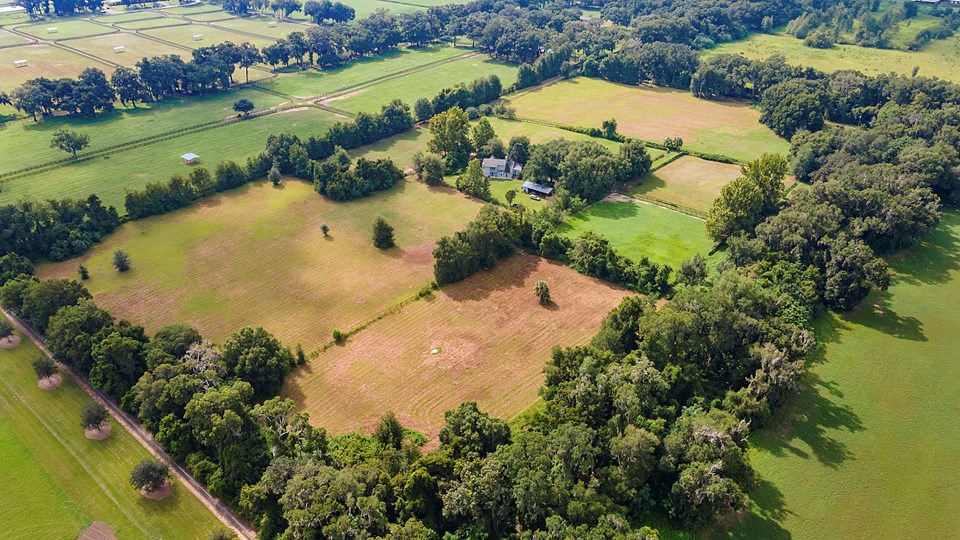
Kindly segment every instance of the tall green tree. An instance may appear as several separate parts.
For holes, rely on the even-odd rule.
[[[479,159],[472,159],[468,164],[465,172],[457,178],[456,185],[457,189],[467,194],[482,200],[489,200],[491,196],[489,179],[484,174]]]
[[[61,129],[55,131],[49,147],[58,149],[71,154],[77,160],[77,152],[87,147],[90,142],[90,135],[72,131]]]

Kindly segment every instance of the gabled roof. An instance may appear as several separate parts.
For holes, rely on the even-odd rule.
[[[487,168],[506,168],[508,163],[508,159],[503,159],[491,157],[487,158],[484,158],[481,163],[482,167]]]
[[[183,155],[182,154],[181,158],[187,161],[198,159],[200,156],[194,153],[187,153]]]
[[[554,188],[537,183],[529,181],[525,181],[522,186],[523,189],[527,189],[535,191],[549,195],[554,191]]]

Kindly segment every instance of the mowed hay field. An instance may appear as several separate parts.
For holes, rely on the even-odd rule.
[[[669,265],[675,269],[695,253],[705,256],[715,247],[706,235],[703,221],[679,212],[640,202],[601,201],[574,215],[560,228],[560,232],[573,239],[589,231],[605,237],[618,252],[634,260],[646,257],[653,262]]]
[[[960,83],[960,36],[932,42],[920,52],[913,52],[889,49],[885,50],[848,45],[837,45],[830,49],[816,49],[804,46],[802,41],[788,35],[755,34],[745,40],[720,45],[706,53],[707,56],[717,54],[740,54],[752,59],[764,59],[774,54],[783,54],[789,64],[808,66],[827,72],[842,70],[856,70],[868,75],[875,75],[892,72],[910,76],[914,67],[919,67],[918,76],[936,77]]]
[[[53,45],[39,44],[5,48],[0,49],[0,91],[10,92],[28,80],[40,77],[56,78],[65,77],[75,77],[88,67],[96,67],[107,72],[111,71],[111,66],[94,61],[79,54],[71,52]],[[14,61],[22,59],[28,60],[28,66],[19,68],[14,66]]]
[[[631,187],[630,193],[649,196],[681,206],[704,212],[708,211],[715,199],[719,196],[722,187],[740,175],[740,166],[709,161],[689,156],[684,156],[648,174],[642,182]]]
[[[286,131],[305,137],[323,132],[338,119],[335,115],[315,108],[297,108],[261,117],[234,122],[215,128],[112,153],[106,156],[70,164],[58,169],[0,183],[0,204],[11,203],[28,196],[44,199],[68,197],[83,198],[95,193],[107,204],[116,206],[122,215],[126,190],[143,189],[148,182],[167,181],[174,174],[188,174],[192,166],[182,164],[180,156],[189,151],[200,155],[199,164],[213,172],[219,161],[232,160],[242,164],[248,158],[262,151],[268,136]]]
[[[823,349],[811,359],[807,386],[789,409],[781,425],[767,428],[752,437],[752,461],[759,474],[760,484],[752,495],[751,513],[722,537],[736,538],[890,538],[905,539],[956,538],[960,527],[960,365],[957,361],[957,324],[960,301],[960,213],[946,212],[939,228],[924,241],[890,261],[895,277],[889,291],[873,293],[851,314],[824,316],[817,331]]]
[[[227,41],[231,41],[237,44],[248,42],[260,47],[273,44],[277,41],[268,37],[256,37],[251,35],[236,33],[226,29],[213,27],[205,24],[196,23],[188,25],[157,28],[142,31],[143,34],[186,47],[196,49],[221,43]],[[201,35],[203,39],[197,40],[193,39],[193,35]],[[189,58],[189,53],[183,55]]]
[[[79,424],[79,412],[91,399],[66,377],[60,387],[50,392],[39,389],[31,365],[42,353],[24,337],[16,349],[0,349],[0,501],[1,538],[75,538],[95,520],[108,524],[120,539],[159,538],[179,539],[204,538],[221,524],[183,485],[175,482],[171,496],[162,502],[144,499],[129,483],[130,472],[139,461],[149,456],[147,451],[111,419],[112,434],[100,442],[86,439]]]
[[[390,190],[355,202],[334,203],[315,193],[310,184],[290,179],[279,189],[261,181],[235,191],[215,196],[189,208],[165,215],[128,223],[82,258],[39,268],[44,277],[74,277],[79,263],[88,266],[92,278],[85,283],[100,305],[153,331],[165,324],[182,321],[196,326],[207,338],[220,342],[244,326],[263,326],[291,346],[301,342],[308,351],[330,340],[333,329],[349,330],[410,297],[432,280],[432,250],[438,237],[451,234],[473,218],[481,205],[451,189],[429,187],[407,180]],[[397,247],[382,252],[372,245],[371,232],[376,216],[382,216],[395,228]],[[118,248],[129,252],[133,270],[121,275],[112,269],[112,253]],[[319,229],[326,222],[331,234],[325,239]]]
[[[759,123],[760,111],[742,103],[709,101],[698,99],[688,92],[650,86],[634,87],[580,76],[574,79],[556,83],[509,100],[509,104],[517,108],[517,116],[552,121],[568,125],[599,128],[605,120],[616,119],[621,134],[658,142],[668,137],[681,136],[684,141],[684,148],[701,152],[725,155],[738,160],[749,161],[765,153],[787,153],[790,144]]]
[[[337,97],[326,102],[332,106],[352,112],[379,112],[382,106],[397,98],[411,106],[420,98],[431,99],[443,89],[452,87],[459,83],[468,83],[478,78],[493,75],[499,76],[504,89],[515,82],[517,71],[516,66],[497,61],[481,55],[477,55],[436,66],[426,71],[414,73],[393,79]]]
[[[462,282],[443,287],[430,298],[419,300],[381,319],[351,338],[343,345],[329,348],[290,377],[282,395],[292,398],[311,415],[312,422],[335,434],[357,430],[370,432],[383,414],[393,410],[405,426],[419,430],[433,440],[442,424],[444,412],[466,401],[477,401],[481,409],[497,417],[510,418],[537,401],[537,391],[543,381],[543,369],[554,345],[570,346],[587,342],[596,332],[603,317],[630,292],[579,274],[564,265],[529,255],[518,255],[499,262],[495,269],[479,273]],[[532,291],[538,279],[548,282],[554,304],[541,307]]]
[[[150,39],[140,35],[124,32],[120,32],[101,36],[72,40],[65,44],[72,48],[111,62],[127,67],[133,67],[145,57],[149,57],[173,54],[177,54],[186,59],[190,58],[189,52],[165,43]],[[118,53],[112,52],[115,46],[125,46],[124,52]],[[112,66],[110,69],[102,68],[109,77],[113,70]]]

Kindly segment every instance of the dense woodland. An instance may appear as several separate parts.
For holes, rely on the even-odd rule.
[[[745,508],[756,479],[748,458],[748,435],[774,418],[780,407],[803,384],[804,358],[815,346],[812,323],[824,309],[853,309],[872,289],[884,289],[890,280],[884,257],[913,244],[938,224],[940,204],[954,204],[960,194],[960,86],[934,79],[839,72],[830,75],[786,64],[781,57],[756,62],[735,55],[699,59],[696,49],[784,24],[813,10],[797,2],[717,2],[606,2],[601,9],[616,27],[580,20],[577,8],[553,3],[532,6],[485,2],[433,8],[419,15],[436,34],[461,34],[496,56],[522,63],[520,87],[560,75],[585,74],[630,84],[653,83],[689,89],[702,99],[745,99],[758,103],[764,123],[793,143],[788,157],[768,155],[743,166],[741,176],[723,188],[706,221],[709,235],[726,249],[727,260],[709,274],[698,256],[676,269],[623,257],[595,234],[569,240],[557,231],[566,216],[648,170],[651,162],[642,144],[629,141],[615,154],[592,142],[552,141],[533,146],[520,138],[505,143],[484,129],[470,131],[468,120],[505,91],[493,78],[454,88],[409,107],[398,101],[304,141],[288,133],[270,137],[263,154],[243,165],[227,163],[127,195],[130,218],[165,212],[277,170],[313,182],[319,193],[340,201],[391,187],[401,174],[390,161],[351,160],[344,152],[430,121],[430,152],[417,158],[416,174],[428,182],[461,171],[470,187],[471,151],[507,155],[525,165],[524,176],[557,187],[557,203],[537,212],[488,204],[462,231],[439,240],[434,255],[437,286],[458,281],[522,249],[566,262],[574,269],[643,292],[612,310],[589,345],[555,350],[545,368],[542,407],[534,408],[514,429],[468,402],[447,413],[437,451],[423,452],[424,439],[386,414],[374,433],[329,436],[278,394],[286,374],[307,359],[302,350],[290,351],[264,329],[244,328],[217,346],[184,324],[166,327],[150,338],[137,326],[96,307],[82,284],[66,280],[37,281],[30,262],[81,254],[120,224],[118,213],[92,196],[85,201],[26,201],[0,209],[0,302],[45,335],[54,354],[140,419],[174,458],[254,524],[264,538],[657,538],[653,520],[696,531]],[[338,45],[334,52],[304,51],[298,61],[326,65],[384,49],[348,46],[354,26],[331,22],[321,27]],[[422,43],[401,29],[399,15],[382,43]],[[787,173],[804,182],[787,197],[782,182]],[[860,18],[875,11],[869,4],[845,7]],[[656,296],[671,300],[658,310],[652,306]]]

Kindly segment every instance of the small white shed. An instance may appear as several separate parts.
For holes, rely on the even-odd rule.
[[[15,68],[27,67],[28,65],[28,60],[24,59],[19,59],[13,61]]]
[[[268,27],[273,28],[277,27],[277,21],[272,21],[268,22]]]
[[[203,34],[196,34],[192,36],[192,37],[194,41],[199,41],[203,40],[204,37]]]
[[[58,27],[48,27],[47,26],[46,31],[48,34],[53,34],[58,33]]]
[[[124,53],[125,51],[125,46],[115,46],[112,48],[113,52],[114,53]]]

